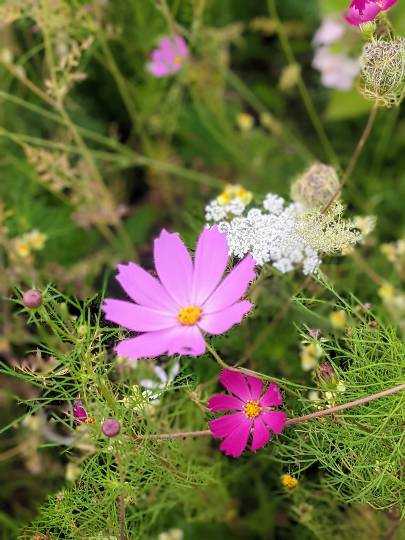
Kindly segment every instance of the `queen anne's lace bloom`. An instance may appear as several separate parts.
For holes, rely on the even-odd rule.
[[[321,262],[321,255],[339,252],[344,247],[352,246],[360,240],[361,236],[352,222],[342,219],[343,206],[337,202],[331,206],[329,210],[324,213],[322,208],[309,209],[302,204],[297,202],[289,203],[276,194],[268,193],[264,199],[262,208],[251,208],[235,217],[228,213],[223,216],[222,220],[214,219],[211,212],[215,199],[206,208],[206,218],[217,221],[219,230],[227,234],[229,254],[240,259],[251,253],[258,266],[268,263],[284,274],[300,267],[305,275],[316,272]]]

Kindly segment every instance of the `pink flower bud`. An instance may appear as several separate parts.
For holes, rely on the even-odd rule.
[[[320,364],[319,369],[319,377],[325,380],[329,380],[335,377],[336,373],[334,369],[330,363],[328,362],[324,362]]]
[[[25,291],[23,295],[23,303],[27,308],[34,309],[38,308],[42,303],[42,297],[41,292],[35,289],[30,289],[26,291]]]
[[[105,419],[102,425],[102,431],[105,436],[110,437],[114,437],[118,435],[121,429],[121,426],[119,421],[115,419]]]
[[[80,399],[76,399],[74,400],[73,409],[73,415],[75,419],[78,423],[85,423],[88,417],[88,414],[86,410],[83,405],[82,401]]]

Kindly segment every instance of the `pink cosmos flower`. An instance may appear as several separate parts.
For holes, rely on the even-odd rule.
[[[147,65],[148,70],[154,77],[163,77],[177,73],[182,67],[184,62],[188,57],[188,47],[183,37],[178,35],[171,37],[165,37],[160,40],[159,47],[152,52],[151,60]]]
[[[106,299],[103,307],[106,319],[141,334],[123,341],[117,345],[116,351],[119,355],[133,359],[156,357],[166,353],[170,355],[179,354],[193,356],[199,356],[205,352],[205,342],[202,332],[215,335],[222,334],[241,321],[245,314],[249,312],[253,306],[250,302],[241,299],[255,275],[253,258],[249,255],[238,264],[227,276],[223,278],[228,259],[228,249],[226,236],[215,226],[203,230],[198,240],[193,261],[179,235],[163,230],[154,243],[154,259],[156,271],[159,279],[153,277],[138,265],[133,263],[118,266],[119,273],[116,278],[133,302],[111,299]]]
[[[240,456],[247,445],[250,435],[252,435],[250,450],[255,451],[266,445],[270,438],[270,431],[280,434],[284,428],[287,416],[285,412],[272,410],[269,408],[282,405],[282,399],[276,384],[271,383],[263,394],[263,383],[259,378],[248,376],[229,370],[224,370],[219,379],[221,383],[231,394],[221,394],[215,395],[209,399],[208,406],[213,412],[233,410],[237,412],[217,418],[209,423],[209,427],[214,437],[224,439],[220,446],[220,450],[226,454],[235,458]]]
[[[387,10],[393,6],[398,0],[352,0],[348,10],[344,14],[347,21],[351,24],[355,26],[374,20],[377,15],[383,11]]]
[[[360,70],[360,62],[358,58],[352,58],[344,54],[336,54],[332,52],[326,47],[319,47],[316,51],[312,63],[313,67],[320,71],[321,75],[321,81],[324,86],[328,88],[334,88],[343,91],[348,91],[353,87],[354,81]]]

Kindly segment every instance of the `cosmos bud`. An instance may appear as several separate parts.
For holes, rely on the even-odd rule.
[[[119,421],[115,419],[105,419],[102,425],[102,431],[105,436],[110,437],[114,437],[118,435],[121,429],[121,426]]]
[[[35,309],[39,307],[42,303],[42,297],[41,292],[35,289],[30,289],[26,291],[25,291],[23,295],[23,303],[27,308],[31,309]]]

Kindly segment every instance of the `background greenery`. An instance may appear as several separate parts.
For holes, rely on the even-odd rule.
[[[204,222],[204,206],[229,183],[242,183],[258,199],[270,191],[288,198],[291,182],[316,159],[344,170],[363,131],[371,105],[356,92],[331,91],[321,86],[318,73],[311,67],[313,35],[325,15],[344,11],[346,0],[287,0],[272,2],[233,0],[109,0],[39,0],[30,2],[6,0],[0,5],[1,25],[0,106],[0,292],[2,296],[0,350],[3,362],[0,396],[2,434],[0,440],[0,538],[118,538],[117,496],[126,497],[128,538],[152,539],[172,527],[182,528],[186,540],[236,538],[255,539],[393,539],[405,534],[398,518],[403,510],[403,399],[400,395],[345,414],[341,422],[310,423],[287,433],[263,451],[234,461],[222,456],[212,441],[122,443],[118,449],[91,426],[79,445],[61,446],[45,435],[48,421],[60,437],[67,437],[73,425],[66,412],[73,399],[84,392],[96,421],[113,412],[122,422],[125,434],[162,432],[179,429],[206,429],[205,401],[214,390],[218,367],[210,357],[183,360],[180,375],[152,410],[136,383],[151,370],[146,364],[133,370],[117,365],[110,349],[120,333],[100,320],[99,305],[104,293],[119,294],[112,272],[118,261],[137,260],[150,269],[152,240],[162,227],[179,232],[191,248]],[[378,111],[372,134],[343,193],[348,215],[377,215],[377,226],[371,237],[350,256],[329,258],[322,266],[326,281],[308,280],[300,274],[272,275],[253,293],[258,309],[245,324],[213,342],[228,364],[243,358],[247,366],[286,381],[286,406],[291,416],[314,410],[307,390],[329,391],[314,375],[301,370],[300,351],[308,327],[322,328],[324,350],[347,390],[335,399],[344,403],[404,381],[405,355],[401,333],[405,310],[381,294],[381,286],[389,284],[400,294],[405,276],[404,262],[390,263],[379,246],[403,238],[405,221],[405,119],[398,108]],[[190,45],[192,60],[177,77],[153,79],[144,67],[160,36],[170,33],[175,21]],[[12,255],[16,240],[35,228],[48,236],[44,247],[25,260]],[[286,92],[278,83],[288,61],[280,44],[280,28],[301,70],[301,78]],[[36,285],[44,290],[45,308],[32,316],[21,308],[19,290]],[[399,33],[405,26],[405,5],[401,1],[389,15]],[[346,311],[347,327],[333,330],[328,315],[335,309]],[[301,479],[297,488],[289,492],[279,482],[284,472]],[[254,127],[244,132],[236,120],[242,111],[254,117]],[[112,410],[101,390],[105,383],[121,401]],[[127,479],[122,483],[115,457],[119,452]],[[95,371],[87,371],[82,358],[90,358]],[[364,303],[372,303],[372,313],[364,309]],[[272,6],[276,6],[281,23],[277,22]]]

